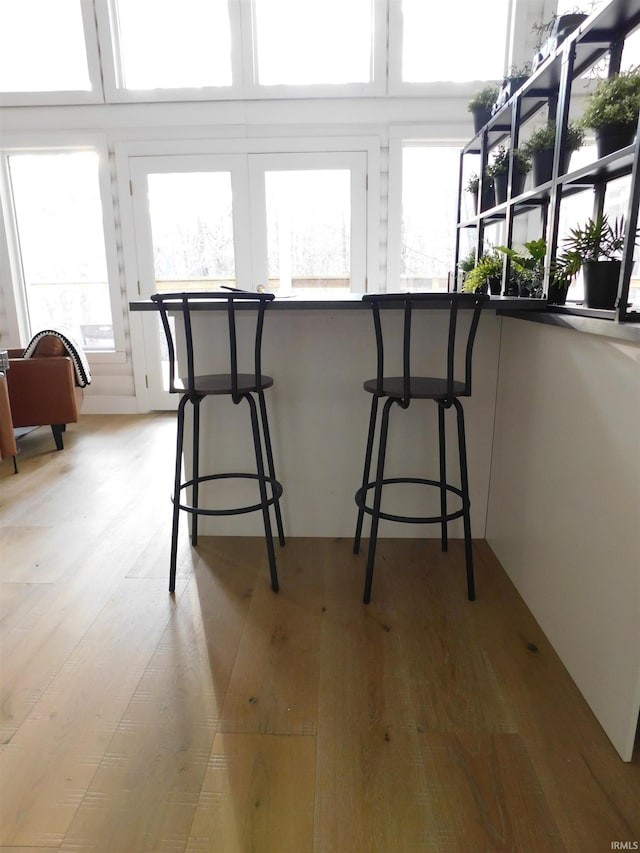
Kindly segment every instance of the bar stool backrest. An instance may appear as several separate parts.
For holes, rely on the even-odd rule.
[[[380,309],[402,308],[404,312],[402,350],[403,380],[403,403],[407,405],[410,399],[412,310],[414,306],[424,309],[448,310],[449,319],[447,341],[446,366],[446,399],[452,400],[454,396],[470,396],[472,381],[472,353],[481,311],[489,299],[488,295],[458,292],[433,292],[429,293],[406,293],[364,294],[363,301],[371,306],[373,313],[377,353],[377,394],[382,395],[385,366],[384,345]],[[464,391],[456,390],[454,395],[454,382],[456,378],[456,334],[458,329],[457,316],[460,308],[473,311],[464,348]]]
[[[227,365],[216,365],[216,369],[207,372],[219,374],[229,374],[231,381],[231,392],[234,400],[238,399],[238,347],[236,323],[236,311],[257,310],[253,363],[257,386],[261,384],[262,371],[261,364],[261,354],[265,305],[275,299],[274,294],[237,291],[230,292],[204,291],[189,291],[187,292],[165,292],[153,294],[150,298],[158,307],[167,342],[169,361],[169,389],[171,393],[197,394],[196,379],[196,365],[192,316],[193,311],[199,312],[215,306],[225,306],[228,319],[228,333],[229,357]],[[186,381],[186,387],[176,386],[176,338],[178,321],[181,322],[186,351],[186,376],[180,378]],[[169,317],[174,316],[176,323],[176,335],[172,330]]]

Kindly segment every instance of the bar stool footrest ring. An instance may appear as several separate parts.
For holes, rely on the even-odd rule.
[[[228,509],[212,509],[201,507],[195,507],[190,504],[179,503],[177,508],[195,515],[222,516],[238,515],[262,510],[266,506],[271,506],[279,500],[283,493],[283,486],[279,481],[267,476],[262,477],[254,473],[223,473],[203,476],[188,480],[180,484],[181,491],[191,486],[196,482],[200,484],[204,482],[227,479],[250,479],[260,481],[271,487],[272,495],[264,504],[260,502],[252,505]]]
[[[356,492],[355,501],[358,507],[370,516],[376,515],[381,519],[398,522],[423,524],[447,522],[462,517],[465,513],[464,498],[462,490],[449,484],[444,484],[447,491],[457,495],[463,502],[463,506],[458,510],[442,515],[427,517],[415,517],[392,514],[381,510],[376,514],[373,508],[366,505],[365,500],[366,492],[376,487],[376,482],[369,482],[365,488],[361,488]],[[442,485],[440,481],[420,478],[399,477],[401,478],[387,478],[382,480],[382,486],[397,484],[413,484],[426,485],[440,489]]]

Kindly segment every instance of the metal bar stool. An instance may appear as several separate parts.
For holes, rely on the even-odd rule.
[[[283,491],[281,483],[276,479],[264,391],[273,385],[273,378],[262,373],[261,351],[265,306],[275,298],[273,294],[234,291],[229,293],[207,292],[156,293],[150,297],[158,307],[168,346],[170,392],[182,394],[177,411],[177,442],[175,468],[169,590],[175,592],[179,514],[181,509],[192,515],[191,540],[193,546],[197,546],[198,516],[230,516],[262,510],[272,591],[279,590],[270,513],[270,506],[274,507],[279,543],[285,543],[279,500]],[[229,395],[235,405],[246,399],[249,407],[257,473],[218,473],[201,475],[199,469],[200,437],[200,403],[206,396]],[[197,305],[199,310],[226,303],[228,321],[229,371],[225,373],[196,374],[192,322],[192,312]],[[258,482],[260,499],[258,503],[230,509],[210,509],[199,505],[199,487],[202,482],[233,479],[252,479]],[[236,316],[237,310],[257,312],[252,373],[238,373],[238,354]],[[182,482],[182,463],[185,411],[188,401],[193,406],[193,450],[191,479]],[[186,376],[176,377],[177,327],[183,334],[186,353]],[[191,488],[191,504],[180,493]],[[176,331],[172,329],[170,318],[175,319]],[[264,462],[263,443],[266,456],[266,472]]]
[[[363,522],[365,513],[371,516],[371,524],[363,601],[366,605],[370,601],[379,523],[380,519],[413,523],[440,523],[442,550],[448,549],[448,522],[457,518],[463,518],[468,598],[475,600],[469,497],[463,408],[459,398],[471,395],[471,371],[473,347],[482,307],[488,299],[487,295],[456,293],[427,293],[364,295],[362,299],[372,307],[377,349],[377,376],[364,382],[364,389],[373,395],[362,483],[355,496],[358,512],[353,551],[359,553]],[[384,469],[390,412],[394,404],[407,410],[412,399],[426,399],[436,401],[438,409],[439,462],[440,466],[439,480],[410,477],[384,478]],[[411,337],[412,307],[448,309],[448,329],[446,367],[446,377],[414,376],[411,372]],[[440,493],[440,515],[418,517],[392,514],[381,510],[383,486],[408,483],[438,487]],[[402,376],[384,376],[385,356],[380,309],[403,308]],[[447,483],[444,411],[452,407],[456,409],[460,468],[460,488]],[[465,378],[462,382],[455,379],[457,321],[459,308],[473,309],[464,350]],[[386,398],[383,406],[379,437],[375,479],[370,480],[379,402],[382,398]],[[458,495],[461,507],[450,512],[447,505],[447,493]],[[373,489],[373,506],[367,505],[367,493]]]

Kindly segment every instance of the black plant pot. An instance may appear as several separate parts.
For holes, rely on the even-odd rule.
[[[541,151],[535,151],[531,153],[533,182],[533,186],[539,186],[551,180],[552,174],[554,150],[543,150]],[[571,151],[565,151],[561,157],[559,175],[565,174],[568,170],[571,155]]]
[[[590,308],[609,309],[615,308],[621,267],[621,260],[610,260],[608,261],[589,261],[584,263],[583,268],[585,301],[585,305]]]
[[[556,283],[552,283],[549,285],[548,296],[548,303],[555,305],[565,305],[568,289],[568,284],[560,285]]]
[[[501,276],[497,277],[488,279],[489,288],[491,295],[501,295],[502,280]]]
[[[601,158],[632,144],[635,133],[635,125],[628,125],[617,124],[600,128],[596,130],[596,145],[598,158]]]
[[[474,133],[478,134],[491,117],[491,107],[475,107],[471,110],[473,121]]]
[[[494,183],[496,204],[500,204],[506,202],[507,196],[508,174],[502,174],[494,175]],[[513,173],[512,192],[512,198],[518,196],[523,192],[526,179],[526,172],[516,171]]]
[[[495,197],[493,181],[492,179],[486,178],[483,183],[482,192],[480,211],[484,211],[494,206],[495,202]],[[478,203],[479,191],[477,190],[470,191],[473,199],[473,208],[474,214],[478,214]]]

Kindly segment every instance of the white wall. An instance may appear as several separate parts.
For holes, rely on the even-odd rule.
[[[355,491],[361,484],[371,398],[361,385],[375,374],[375,342],[371,312],[366,310],[313,310],[269,311],[265,319],[263,370],[275,378],[275,386],[267,391],[278,478],[284,483],[283,515],[287,536],[352,537],[356,518]],[[487,309],[481,318],[474,352],[473,397],[463,401],[465,411],[473,536],[483,539],[489,486],[500,323],[494,312]],[[432,401],[415,400],[407,411],[392,408],[385,475],[438,478],[437,407]],[[244,402],[234,408],[227,399],[207,398],[202,405],[202,426],[208,437],[203,444],[201,472],[253,470],[248,408]],[[432,366],[445,360],[447,316],[445,311],[415,311],[412,335],[416,350],[423,353],[423,364]],[[391,512],[439,515],[439,490],[416,486],[386,491],[384,508]],[[199,519],[201,533],[264,535],[260,513],[229,518]],[[439,537],[439,525],[412,525],[381,521],[379,535]],[[447,412],[448,458],[450,481],[459,484],[455,412]],[[207,346],[212,352],[221,336],[215,334],[216,324],[225,325],[225,315],[208,313],[196,318],[206,329]],[[390,340],[385,337],[386,354],[397,371],[401,348],[393,362],[391,340],[400,341],[401,311],[392,311]],[[247,501],[246,490],[223,483],[227,507],[258,500],[255,487]],[[461,522],[452,522],[450,536],[462,537]],[[452,510],[460,506],[452,495]],[[416,356],[415,369],[419,372],[420,359]],[[461,316],[460,327],[469,320]]]
[[[630,761],[640,706],[640,345],[507,318],[503,320],[494,447],[486,538],[622,757]]]

